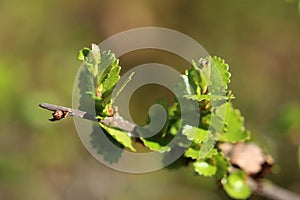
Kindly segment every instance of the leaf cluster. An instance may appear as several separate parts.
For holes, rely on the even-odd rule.
[[[158,102],[167,110],[167,120],[164,126],[158,133],[154,133],[155,128],[151,127],[137,127],[135,131],[140,136],[138,140],[132,137],[132,133],[99,123],[107,136],[121,149],[126,148],[132,151],[136,151],[136,143],[142,143],[142,145],[152,151],[156,151],[161,153],[168,152],[178,149],[186,149],[185,153],[174,163],[170,167],[179,167],[191,163],[196,174],[209,177],[213,176],[220,181],[225,190],[231,198],[244,199],[248,198],[252,194],[246,183],[246,178],[247,174],[241,170],[230,171],[231,165],[228,159],[218,147],[218,143],[228,142],[233,143],[242,142],[250,139],[250,132],[244,128],[244,119],[239,111],[233,107],[231,102],[234,98],[233,93],[227,88],[230,81],[230,76],[229,67],[224,60],[218,57],[206,57],[193,62],[191,69],[186,70],[174,87],[175,95],[175,103],[170,107],[163,101]],[[96,110],[96,116],[101,119],[114,115],[112,91],[120,79],[120,70],[119,61],[112,52],[108,51],[101,52],[98,46],[93,44],[90,48],[84,48],[79,52],[78,59],[82,61],[85,66],[80,76],[79,86],[81,95],[80,104],[84,110],[86,105],[95,105],[92,109]],[[103,154],[106,159],[111,162],[116,162],[120,156],[113,156],[108,153],[109,149],[105,149],[105,145],[96,139],[97,134],[92,133],[92,143],[99,153]],[[198,117],[199,124],[190,124],[189,122],[191,117]],[[151,119],[160,114],[154,110],[151,114]],[[188,106],[183,109],[181,107],[181,102],[186,102]]]

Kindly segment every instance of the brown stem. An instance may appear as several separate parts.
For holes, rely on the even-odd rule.
[[[89,120],[93,121],[97,121],[104,124],[108,126],[114,127],[128,132],[135,133],[135,128],[138,127],[134,124],[124,119],[117,112],[111,117],[107,117],[104,119],[98,119],[93,115],[84,111],[79,110],[66,107],[52,104],[44,103],[39,104],[40,107],[55,112],[52,114],[53,118],[48,120],[53,121],[57,121],[67,116],[78,117]],[[62,116],[56,117],[56,114],[60,112],[63,112]]]
[[[275,185],[269,181],[267,181],[259,182],[252,179],[249,179],[248,181],[248,185],[249,185],[253,192],[261,196],[263,196],[269,199],[278,200],[300,200],[300,196],[288,190],[277,185]]]

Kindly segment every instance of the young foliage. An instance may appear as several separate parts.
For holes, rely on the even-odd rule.
[[[126,134],[124,131],[118,129],[112,128],[100,123],[100,126],[105,130],[117,141],[125,147],[129,148],[130,150],[135,152],[136,151],[132,144],[132,141],[129,133]]]
[[[247,174],[245,172],[238,170],[229,175],[229,176],[223,179],[222,178],[222,183],[225,190],[229,196],[235,199],[246,199],[250,197],[251,195],[251,190],[246,182],[247,178]]]
[[[83,61],[84,67],[80,75],[79,82],[79,87],[81,96],[80,101],[80,109],[96,114],[96,117],[102,119],[106,117],[111,116],[114,114],[111,96],[113,89],[119,80],[121,76],[119,74],[121,67],[119,66],[119,62],[115,55],[109,51],[105,51],[101,52],[98,46],[94,44],[92,44],[91,48],[84,48],[79,52],[78,59]],[[132,139],[126,131],[121,130],[109,127],[105,125],[100,123],[103,131],[111,136],[109,139],[114,141],[116,143],[120,143],[119,148],[123,149],[123,147],[128,148],[133,151],[136,151],[132,143]],[[106,151],[99,142],[96,142],[97,138],[97,134],[101,134],[101,131],[94,131],[91,138],[93,146],[98,149],[98,152],[104,155],[107,154],[113,157],[111,151]],[[118,161],[118,159],[114,159],[112,162]],[[110,161],[108,156],[104,157]]]
[[[159,132],[155,134],[155,128],[151,127],[137,127],[134,132],[141,137],[135,142],[140,142],[147,148],[152,151],[156,151],[161,153],[168,152],[175,152],[181,149],[186,149],[185,153],[174,163],[169,168],[184,166],[189,163],[192,163],[194,170],[197,174],[209,177],[214,176],[217,180],[221,180],[224,189],[232,198],[245,199],[251,195],[251,191],[246,183],[247,174],[241,170],[229,171],[231,165],[229,160],[215,144],[225,142],[229,142],[236,143],[250,139],[250,135],[244,126],[244,119],[238,110],[234,109],[230,101],[234,99],[232,92],[227,88],[230,81],[230,76],[229,67],[224,60],[218,57],[206,57],[193,62],[191,69],[186,70],[177,83],[174,88],[176,97],[173,105],[169,107],[164,103],[162,103],[167,112],[167,120],[164,126]],[[109,51],[101,52],[97,45],[92,45],[92,47],[82,49],[77,58],[82,61],[85,66],[80,76],[79,86],[81,95],[80,106],[83,110],[87,108],[92,109],[87,104],[92,105],[97,118],[102,119],[113,116],[115,112],[113,108],[114,97],[111,95],[114,88],[120,78],[120,70],[119,61],[114,54]],[[111,147],[104,144],[99,138],[99,133],[92,133],[92,144],[105,159],[111,162],[117,162],[121,155],[123,147],[136,152],[135,144],[132,139],[132,134],[120,129],[114,128],[100,123],[100,127],[103,129],[104,133],[101,137],[106,137],[119,147],[120,151],[111,153]],[[198,125],[190,125],[189,121],[195,118],[199,121]],[[117,93],[118,95],[121,91],[130,80],[131,76],[125,83]],[[155,111],[150,115],[153,120],[159,113]],[[164,160],[167,161],[169,158],[165,156]],[[184,109],[180,108],[185,105]],[[174,143],[170,144],[173,139]]]
[[[198,160],[193,163],[193,164],[195,172],[196,172],[201,175],[206,176],[211,176],[215,175],[216,171],[217,171],[217,167],[211,163],[210,164],[210,160]]]
[[[219,139],[222,142],[231,142],[233,143],[243,141],[250,139],[250,134],[248,130],[246,130],[243,124],[244,124],[244,119],[241,115],[240,111],[236,109],[234,109],[231,103],[226,103],[226,113],[225,122],[227,125],[227,129],[226,133],[221,135]]]

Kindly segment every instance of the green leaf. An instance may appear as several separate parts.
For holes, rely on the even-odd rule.
[[[226,176],[228,172],[230,164],[228,158],[223,155],[222,153],[218,152],[217,153],[213,155],[213,158],[215,162],[217,167],[217,171],[215,175],[215,176],[218,180]]]
[[[188,126],[190,125],[185,125],[182,131],[182,134],[187,136],[187,139],[192,140],[193,140],[194,144],[198,144],[199,147],[200,145],[200,150],[198,151],[198,155],[189,155],[196,158],[204,158],[214,147],[215,141],[217,140],[213,140],[216,138],[212,138],[213,133],[209,130],[205,130],[200,128],[194,127]],[[196,153],[194,152],[187,152],[190,153]]]
[[[213,88],[218,87],[223,89],[227,89],[230,82],[230,79],[231,75],[229,71],[229,65],[225,63],[226,62],[222,59],[218,57],[215,56],[211,58],[212,72],[211,81],[212,79],[212,84]],[[220,85],[221,84],[223,85]]]
[[[198,85],[201,89],[201,94],[205,94],[207,93],[207,89],[213,94],[220,95],[221,93],[223,97],[223,93],[228,86],[227,86],[230,82],[230,77],[231,75],[228,70],[229,69],[229,65],[225,63],[226,62],[222,59],[218,57],[208,57],[206,58],[202,58],[200,59],[196,62],[193,61],[192,66],[193,64],[193,69],[188,71],[188,74],[191,82],[195,82],[190,84],[197,87]],[[197,92],[198,96],[200,93]]]
[[[185,152],[184,156],[190,158],[194,159],[198,159],[199,157],[199,150],[195,149],[191,147],[189,147]]]
[[[101,61],[98,66],[98,83],[99,85],[104,82],[104,79],[107,78],[107,74],[109,74],[112,68],[118,66],[119,62],[120,61],[116,58],[115,54],[110,51],[105,51],[101,52]]]
[[[205,158],[212,158],[216,155],[218,154],[218,150],[215,148],[213,148],[206,156]]]
[[[135,152],[136,151],[132,144],[132,141],[129,133],[126,132],[121,130],[109,127],[101,123],[100,122],[100,126],[108,132],[111,136],[125,147],[126,147]]]
[[[89,87],[94,87],[88,90],[83,90],[86,92],[80,95],[89,95],[89,98],[92,98],[94,102],[87,104],[90,107],[94,107],[90,105],[95,105],[94,110],[96,111],[96,115],[102,119],[106,117],[111,115],[112,104],[113,102],[110,96],[117,82],[119,81],[120,77],[119,73],[121,68],[118,64],[118,60],[112,52],[108,51],[100,52],[100,48],[96,45],[92,45],[92,49],[86,58],[84,62],[87,70],[91,73],[91,80],[84,83],[82,87],[88,87],[84,85],[85,83]],[[97,73],[95,77],[93,76]],[[82,54],[84,54],[82,50]],[[94,56],[92,59],[92,55]]]
[[[93,125],[93,130],[91,134],[91,144],[98,154],[102,156],[104,160],[110,163],[116,163],[121,157],[123,152],[124,146],[113,138],[113,137],[104,130],[97,124]]]
[[[208,130],[200,129],[202,128],[193,127],[189,125],[185,125],[182,130],[182,134],[187,136],[188,139],[194,141],[194,143],[199,144],[203,142],[209,133],[210,134],[212,133]]]
[[[224,116],[222,116],[223,112],[224,112],[225,104],[214,109],[214,112],[213,112],[202,117],[202,123],[201,125],[205,127],[204,125],[206,124],[206,128],[210,131],[209,132],[204,140],[199,153],[199,157],[201,158],[205,158],[210,152],[213,149],[221,134],[226,132],[226,125],[224,121]]]
[[[233,108],[232,104],[228,102],[228,103],[224,104],[226,105],[226,113],[225,122],[227,125],[227,132],[222,134],[219,138],[219,141],[226,142],[231,142],[236,143],[234,142],[244,141],[250,139],[250,135],[249,131],[246,130],[244,126],[244,119],[241,115],[239,110]]]
[[[214,149],[209,152],[210,153],[206,155],[205,160],[205,161],[202,160],[204,159],[200,159],[201,162],[203,165],[208,165],[211,167],[212,171],[213,173],[215,168],[216,170],[216,172],[211,174],[215,176],[218,180],[224,177],[225,177],[228,172],[228,168],[230,165],[230,164],[227,158],[222,155],[218,150],[214,148]],[[183,156],[194,159],[199,159],[199,150],[194,147],[189,147]],[[199,171],[201,169],[201,175],[205,175],[203,173],[202,168],[198,168]],[[210,160],[209,164],[206,160]],[[200,161],[199,160],[195,162],[197,163]],[[202,162],[206,162],[203,164]]]
[[[211,95],[207,94],[209,95],[185,95],[184,97],[188,99],[195,100],[199,101],[199,102],[204,100],[208,101],[212,100],[211,101],[223,100],[227,100],[229,98],[226,96],[215,95]]]
[[[196,93],[199,95],[208,93],[207,92],[208,86],[211,85],[211,70],[209,58],[210,60],[209,56],[208,58],[201,58],[197,61],[199,62],[192,61],[192,64],[193,68],[187,72],[191,75],[189,77],[193,78],[189,81],[194,82],[198,81],[196,82],[198,83],[193,83],[198,86],[199,86],[200,89],[196,91],[201,91]]]
[[[101,61],[98,66],[98,81],[97,88],[98,96],[99,96],[103,99],[107,98],[112,92],[115,86],[119,80],[120,79],[120,75],[119,75],[121,68],[119,65],[119,61],[115,56],[114,54],[109,51],[103,51],[105,52],[101,52]]]
[[[199,160],[193,163],[193,164],[195,172],[196,172],[201,175],[206,176],[212,176],[216,173],[217,169],[217,167],[203,160]]]
[[[207,121],[209,121],[210,128],[219,134],[228,132],[227,131],[227,124],[225,120],[227,112],[226,114],[226,111],[227,105],[225,104],[222,105],[217,107],[212,108],[211,118]]]
[[[92,44],[91,47],[91,49],[83,48],[85,49],[81,50],[77,58],[80,60],[84,59],[83,60],[83,64],[84,63],[86,67],[93,76],[95,78],[97,77],[98,73],[98,65],[101,61],[101,56],[99,47],[95,44]],[[88,55],[85,54],[88,52]]]
[[[168,146],[165,146],[160,144],[159,142],[152,140],[148,140],[144,138],[140,138],[143,142],[145,146],[149,148],[151,150],[156,151],[162,153],[170,151],[172,149]]]
[[[201,146],[200,150],[199,151],[199,158],[207,158],[210,153],[214,148],[216,142],[218,138],[218,134],[214,132],[210,132],[212,133],[208,134],[206,138],[205,139],[205,140]]]
[[[180,113],[180,117],[177,119],[181,119],[181,125],[183,126],[186,124],[190,124],[190,122],[194,122],[198,120],[199,118],[199,107],[198,103],[191,100],[186,99],[183,95],[190,95],[194,94],[194,92],[192,86],[190,85],[188,77],[185,75],[181,75],[180,79],[179,80],[175,86],[174,90],[177,100],[176,102],[180,104],[178,108],[178,112]]]
[[[230,101],[235,98],[231,93],[226,94],[228,95],[213,95],[209,94],[203,95],[185,95],[184,97],[188,99],[200,102],[210,102],[212,107],[214,108],[222,105],[228,101]]]
[[[151,150],[156,151],[161,153],[170,151],[172,149],[167,145],[169,142],[169,140],[165,138],[163,138],[161,133],[158,133],[154,135],[154,136],[146,138],[144,137],[140,137],[140,138],[145,146],[149,148]],[[137,127],[137,132],[141,134],[143,136],[149,135],[153,135],[151,132],[151,130],[141,127],[139,127],[138,129]]]
[[[87,58],[87,61],[88,63],[93,65],[94,66],[98,66],[98,65],[101,61],[101,55],[99,46],[95,44],[92,44],[89,53],[86,58]]]
[[[193,68],[189,70],[186,70],[185,74],[188,78],[190,84],[192,88],[193,88],[197,95],[200,95],[201,93],[201,78],[200,71],[197,69],[196,64],[193,60],[192,63]]]
[[[103,98],[104,98],[108,97],[111,93],[113,89],[119,80],[120,79],[120,75],[119,75],[121,67],[119,66],[113,66],[109,73],[108,72],[107,77],[102,84],[103,84]]]
[[[90,51],[90,48],[84,47],[86,48],[81,49],[78,54],[77,57],[78,60],[83,61],[85,60],[88,55]]]
[[[181,117],[179,103],[177,102],[175,102],[172,106],[168,108],[168,133],[169,133],[174,136],[177,135],[181,127],[181,121],[182,123]]]
[[[122,84],[118,90],[112,98],[112,103],[113,103],[115,99],[116,99],[126,86],[131,80],[135,72],[132,72]]]
[[[246,173],[240,170],[230,174],[227,178],[223,178],[221,182],[222,183],[225,190],[230,197],[237,199],[247,199],[251,196],[252,192],[246,182],[247,177]]]
[[[180,129],[181,124],[181,120],[180,119],[176,121],[173,121],[172,125],[170,125],[169,132],[170,134],[174,136],[177,135]]]

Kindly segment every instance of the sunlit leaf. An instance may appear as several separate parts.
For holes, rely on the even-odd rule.
[[[165,146],[160,144],[159,142],[153,140],[149,140],[142,138],[140,139],[143,141],[144,145],[148,147],[151,150],[156,151],[161,153],[170,151],[172,149],[168,146]]]
[[[217,167],[203,160],[199,160],[193,163],[193,164],[195,172],[196,172],[201,175],[206,176],[212,176],[216,173],[217,169]]]
[[[203,143],[201,146],[200,150],[199,151],[199,158],[206,158],[214,148],[215,145],[217,140],[218,140],[218,133],[214,132],[210,132],[212,133],[208,134]]]
[[[90,51],[90,48],[84,47],[86,48],[81,49],[78,54],[77,57],[78,60],[83,61],[85,60],[88,55]]]
[[[125,147],[126,147],[133,151],[136,151],[134,147],[133,148],[132,140],[129,134],[126,132],[118,129],[112,128],[100,123],[101,127],[105,129],[111,136]]]
[[[170,141],[165,138],[163,138],[161,133],[158,133],[151,137],[142,137],[140,138],[144,145],[150,149],[151,150],[156,151],[161,153],[166,152],[171,150],[172,149],[168,146],[167,145],[169,142]],[[147,134],[149,135],[153,135],[153,133],[149,130],[141,127],[136,130],[142,135],[146,136]]]
[[[199,150],[195,149],[191,147],[189,148],[185,151],[185,152],[184,156],[190,158],[194,159],[198,159],[199,157]]]
[[[205,130],[200,128],[194,127],[187,125],[185,125],[182,130],[182,134],[187,136],[188,139],[194,141],[194,142],[199,144],[203,142],[209,133],[210,134],[212,133],[208,130]]]
[[[226,100],[229,98],[225,96],[215,95],[185,95],[184,97],[188,99],[195,100],[199,101],[199,102],[204,100],[209,101],[209,100],[213,101],[222,100]]]
[[[217,164],[215,164],[217,167],[217,171],[215,175],[215,176],[217,179],[221,179],[221,178],[225,177],[228,172],[230,164],[229,160],[221,153],[217,152],[213,155],[214,162]]]
[[[116,57],[115,54],[110,51],[105,51],[101,52],[101,61],[98,65],[98,83],[99,85],[104,82],[105,78],[106,79],[108,74],[109,74],[113,67],[117,67],[119,63],[119,61]]]
[[[211,76],[212,84],[211,86],[215,89],[216,87],[224,89],[227,89],[230,82],[230,79],[231,75],[229,71],[229,65],[225,63],[226,62],[222,59],[218,57],[215,56],[211,58],[212,72]]]
[[[113,103],[115,99],[116,99],[126,86],[131,80],[135,72],[132,72],[122,84],[115,94],[112,98],[112,103]]]
[[[79,54],[78,59],[83,59],[83,63],[94,78],[96,78],[98,74],[98,65],[101,61],[101,56],[99,47],[95,44],[92,44],[90,49],[88,55],[84,55],[87,53],[87,49],[83,49]]]
[[[113,66],[112,68],[107,75],[106,79],[104,80],[102,84],[103,84],[103,90],[102,97],[105,98],[110,95],[113,89],[119,80],[120,79],[120,75],[119,75],[121,67],[119,66]]]
[[[223,178],[222,181],[223,186],[225,190],[229,196],[235,199],[246,199],[250,197],[252,192],[246,182],[247,177],[245,173],[242,171],[237,171],[230,174],[227,178]]]
[[[219,139],[219,141],[230,142],[235,142],[248,140],[250,138],[250,134],[249,131],[246,130],[244,126],[244,119],[241,115],[240,111],[236,109],[234,109],[231,103],[226,103],[226,113],[225,122],[227,125],[227,132],[221,135]]]

